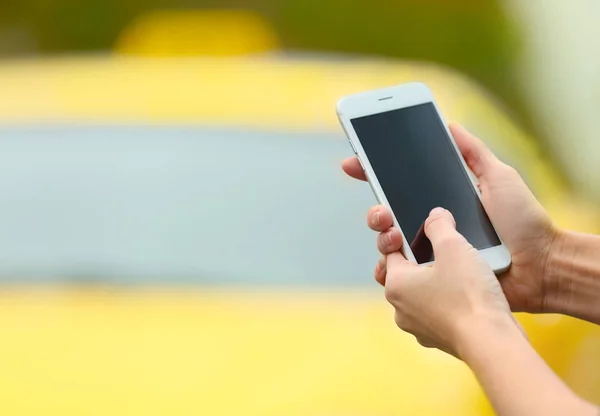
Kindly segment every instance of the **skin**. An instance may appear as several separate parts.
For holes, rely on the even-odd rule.
[[[515,170],[497,159],[482,142],[456,123],[450,127],[461,153],[478,180],[484,207],[512,255],[513,263],[510,269],[498,278],[477,251],[456,230],[452,214],[442,208],[433,209],[424,226],[424,232],[432,245],[436,260],[432,266],[422,267],[406,260],[399,250],[402,245],[401,233],[393,227],[392,214],[384,207],[378,205],[369,211],[367,221],[370,228],[378,232],[377,244],[382,256],[375,269],[375,278],[385,289],[386,299],[395,307],[395,321],[401,329],[414,335],[423,346],[437,348],[463,360],[472,369],[499,415],[598,415],[598,410],[569,390],[532,348],[522,330],[512,316],[511,310],[536,313],[561,311],[593,321],[600,320],[600,312],[595,312],[600,295],[600,267],[593,267],[600,252],[600,238],[563,232],[556,227]],[[344,172],[357,179],[366,180],[357,158],[349,158],[343,162]]]
[[[546,298],[550,283],[546,280],[549,255],[559,238],[561,232],[553,223],[548,214],[533,195],[516,170],[500,161],[480,140],[469,133],[461,125],[451,123],[450,128],[457,144],[468,166],[478,179],[482,202],[496,229],[503,239],[512,256],[512,266],[500,279],[503,290],[513,311],[536,313],[547,311]],[[377,246],[383,256],[399,250],[402,245],[402,236],[398,229],[394,228],[391,212],[385,206],[375,206],[368,212],[368,224],[370,228],[381,233],[377,239]],[[353,157],[343,161],[342,168],[350,176],[364,181],[366,178],[357,158]],[[376,279],[381,284],[385,284],[385,258],[382,258],[375,270]]]

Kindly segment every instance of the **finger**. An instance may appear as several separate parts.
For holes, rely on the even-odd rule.
[[[366,176],[356,156],[349,158],[342,161],[342,168],[344,172],[353,178],[364,181],[366,181]]]
[[[375,231],[382,232],[387,230],[393,226],[393,218],[390,210],[385,207],[386,206],[378,205],[370,209],[367,215],[367,223],[370,228]]]
[[[461,125],[457,123],[450,123],[449,127],[457,145],[461,152],[467,164],[476,177],[479,178],[483,177],[498,160],[494,154],[491,151],[481,140],[470,133]]]
[[[447,244],[454,244],[462,240],[461,236],[456,230],[455,220],[450,212],[442,208],[434,208],[431,212],[425,223],[425,234],[430,241],[434,251],[434,255],[436,259],[441,255],[448,251],[449,245]]]
[[[402,243],[403,241],[401,232],[396,228],[390,228],[384,232],[379,234],[377,238],[377,247],[381,254],[389,254],[398,251],[402,248]]]
[[[394,306],[405,294],[406,283],[409,282],[420,277],[420,271],[425,269],[421,268],[417,265],[410,262],[399,252],[395,252],[386,256],[385,299]],[[402,329],[407,330],[404,327],[399,324]]]
[[[420,267],[413,264],[407,260],[401,252],[397,251],[392,253],[391,253],[386,256],[386,269],[387,271],[398,268],[403,268],[415,266],[416,267]]]
[[[375,268],[375,274],[374,272],[375,279],[380,285],[385,286],[386,275],[387,271],[386,266],[386,256],[382,256],[378,262]]]

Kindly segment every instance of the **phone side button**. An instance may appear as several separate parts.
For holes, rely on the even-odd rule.
[[[371,178],[367,177],[367,181],[378,203],[378,204],[383,205],[383,202],[379,197],[378,193],[376,192],[371,180],[369,179]],[[365,174],[366,176],[366,171]]]
[[[349,138],[348,140],[352,149],[356,156],[357,152],[351,140]]]

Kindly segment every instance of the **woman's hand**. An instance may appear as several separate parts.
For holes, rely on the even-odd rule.
[[[400,328],[414,335],[422,346],[438,348],[455,356],[460,357],[460,343],[470,329],[483,323],[487,325],[506,324],[518,327],[511,314],[509,306],[496,276],[477,250],[472,247],[463,236],[456,231],[453,217],[449,212],[441,208],[435,208],[425,222],[424,230],[433,247],[435,258],[434,264],[429,267],[420,266],[406,260],[401,253],[395,252],[387,255],[385,290],[386,298],[395,307],[395,321]]]
[[[547,309],[546,295],[556,282],[552,282],[552,273],[548,272],[549,257],[561,235],[561,231],[556,228],[547,213],[533,195],[518,173],[511,167],[502,162],[479,140],[459,125],[453,123],[450,127],[457,144],[471,170],[478,179],[483,204],[496,229],[512,255],[512,267],[500,277],[500,283],[513,311],[522,311],[534,313],[543,312]],[[402,238],[399,230],[393,228],[392,216],[388,209],[382,206],[378,206],[371,209],[368,215],[368,223],[370,228],[381,233],[378,238],[378,248],[384,256],[375,268],[375,276],[378,282],[385,284],[386,273],[385,256],[398,251],[402,245]],[[358,179],[365,180],[364,174],[356,157],[344,161],[342,167],[347,174]]]

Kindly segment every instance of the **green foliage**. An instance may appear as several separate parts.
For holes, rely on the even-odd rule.
[[[455,63],[463,67],[493,68],[498,64],[506,61],[509,48],[506,22],[494,1],[471,2],[470,7],[460,7],[458,1],[409,0],[399,1],[379,0],[352,3],[345,0],[303,0],[280,2],[280,31],[293,46],[310,45],[317,48],[387,54],[420,59],[432,59]]]
[[[432,61],[453,67],[478,79],[496,92],[499,96],[515,105],[520,98],[514,88],[512,65],[518,52],[516,38],[510,24],[496,0],[377,0],[350,2],[346,0],[308,0],[278,2],[276,24],[288,47],[376,54],[419,60]]]

